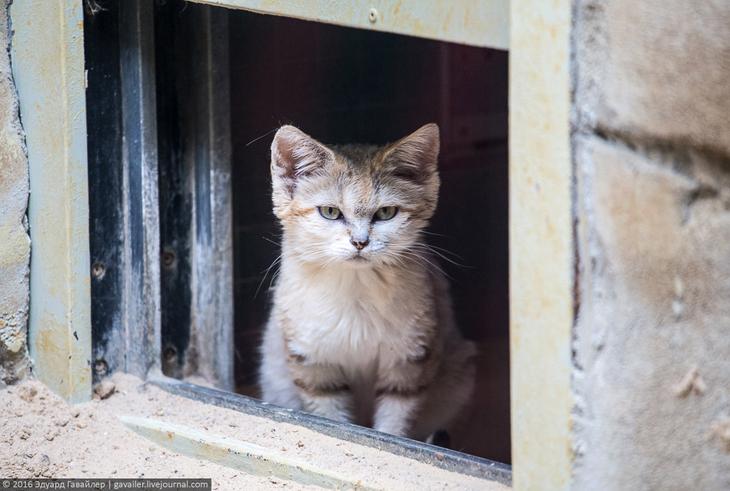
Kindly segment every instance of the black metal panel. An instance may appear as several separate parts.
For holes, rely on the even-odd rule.
[[[122,2],[109,0],[97,3],[99,10],[85,12],[85,50],[88,79],[87,112],[89,170],[92,319],[92,341],[96,377],[120,369],[143,377],[159,361],[159,247],[157,209],[157,158],[154,98],[154,63],[151,2],[144,0],[126,0]]]
[[[191,171],[183,157],[184,138],[182,124],[182,113],[186,111],[181,107],[180,94],[184,92],[186,84],[178,72],[185,64],[180,60],[179,45],[186,38],[184,28],[181,24],[182,6],[176,2],[166,2],[155,7],[155,27],[158,128],[158,142],[160,171],[159,192],[160,234],[162,257],[161,280],[161,317],[162,369],[165,374],[178,378],[182,376],[190,338],[191,309],[192,301],[191,279],[193,198],[190,187]]]
[[[194,102],[189,104],[188,118],[191,137],[185,151],[193,159],[195,171],[194,204],[193,307],[191,335],[198,357],[196,371],[221,388],[232,390],[234,386],[233,374],[233,275],[231,159],[228,34],[228,9],[200,6],[191,24],[193,44],[188,69],[192,75]]]
[[[160,153],[160,206],[163,264],[161,272],[162,298],[162,369],[165,374],[176,377],[198,374],[222,388],[233,388],[232,335],[232,277],[230,155],[227,10],[177,1],[169,1],[156,7],[156,29],[158,93],[158,133]]]
[[[85,8],[85,57],[87,72],[86,110],[87,114],[90,221],[92,350],[96,377],[123,367],[123,350],[112,350],[110,344],[122,329],[122,300],[124,286],[123,243],[123,218],[122,113],[119,56],[119,14],[116,1],[98,2],[101,9],[92,14]]]
[[[125,239],[125,261],[127,265],[124,307],[126,335],[125,371],[144,377],[153,366],[159,365],[160,347],[160,273],[157,144],[153,3],[147,0],[125,0],[119,3],[120,19],[120,66],[122,90],[123,161],[125,169]]]
[[[163,359],[165,373],[175,376],[199,374],[222,387],[232,388],[232,312],[230,146],[228,99],[227,11],[178,1],[156,2],[149,0],[106,0],[96,4],[101,8],[87,13],[85,45],[90,87],[87,96],[91,220],[93,349],[99,376],[118,369],[144,376]]]
[[[170,379],[151,379],[153,384],[171,393],[217,406],[281,422],[302,426],[326,435],[371,447],[397,455],[409,458],[451,471],[495,481],[511,486],[512,478],[511,466],[479,457],[376,431],[369,428],[347,423],[342,423],[308,413],[284,408],[237,394]]]

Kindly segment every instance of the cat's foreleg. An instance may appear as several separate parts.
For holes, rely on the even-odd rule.
[[[300,361],[293,361],[289,364],[294,384],[297,388],[305,410],[340,422],[352,422],[353,398],[351,389],[339,366],[311,363],[304,363]]]
[[[376,430],[396,435],[413,437],[412,433],[415,421],[419,412],[423,407],[429,386],[433,379],[435,366],[429,356],[431,351],[424,348],[420,350],[418,356],[400,360],[392,364],[380,367],[376,389],[376,396],[373,426]]]
[[[374,429],[391,434],[399,436],[410,436],[411,429],[418,410],[423,405],[422,396],[419,392],[393,391],[391,392],[382,392],[377,396],[374,418]]]

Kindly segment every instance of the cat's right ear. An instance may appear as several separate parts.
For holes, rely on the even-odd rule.
[[[317,141],[294,126],[287,125],[280,127],[274,137],[271,148],[271,170],[274,187],[286,188],[290,196],[292,195],[298,179],[315,173],[323,169],[334,160],[333,152]]]

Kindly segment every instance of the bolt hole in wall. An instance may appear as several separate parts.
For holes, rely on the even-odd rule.
[[[324,143],[383,143],[397,139],[430,122],[437,122],[441,130],[440,172],[442,181],[439,206],[430,228],[429,242],[458,256],[459,265],[445,262],[441,265],[450,276],[455,312],[461,330],[479,346],[477,386],[467,413],[451,431],[451,448],[502,462],[510,462],[508,316],[508,255],[507,52],[231,10],[228,14],[228,57],[213,60],[214,66],[225,66],[229,77],[234,261],[233,276],[235,391],[257,397],[258,348],[270,305],[271,272],[265,272],[278,255],[279,228],[272,212],[269,155],[273,131],[282,124],[293,124]],[[202,69],[184,55],[196,47],[184,24],[206,6],[178,1],[155,1],[155,58],[160,207],[160,261],[162,300],[162,332],[161,365],[166,374],[179,377],[189,375],[190,359],[205,355],[189,351],[191,291],[177,287],[190,284],[190,241],[169,238],[190,237],[190,197],[174,192],[189,175],[179,170],[186,150],[187,119],[195,117],[189,93]],[[98,124],[90,124],[90,182],[92,221],[92,302],[97,376],[120,367],[101,341],[109,337],[110,311],[103,302],[121,294],[105,288],[118,276],[119,247],[109,247],[119,241],[118,234],[104,234],[106,222],[120,220],[115,208],[104,205],[111,195],[120,194],[121,181],[108,182],[109,163],[120,159],[119,102],[120,87],[103,73],[116,73],[108,55],[120,43],[116,27],[105,24],[117,4],[108,0],[103,11],[87,24],[87,64],[90,70],[87,103],[90,120],[112,121],[113,131]],[[378,12],[370,12],[370,21],[377,21]],[[114,137],[113,145],[100,144]]]

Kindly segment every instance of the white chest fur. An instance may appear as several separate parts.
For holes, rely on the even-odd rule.
[[[277,290],[277,307],[292,325],[290,344],[292,349],[300,352],[321,363],[331,363],[356,370],[370,367],[404,356],[414,348],[414,341],[418,332],[417,323],[429,300],[428,289],[423,287],[425,279],[421,271],[397,275],[392,272],[375,272],[369,269],[352,269],[314,272],[300,267],[284,265]]]

